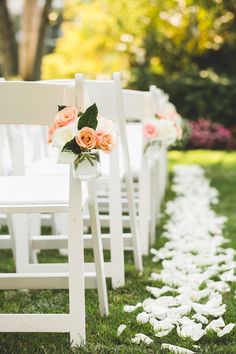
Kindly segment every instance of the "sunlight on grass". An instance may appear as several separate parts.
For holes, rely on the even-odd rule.
[[[205,167],[212,165],[217,165],[230,166],[235,165],[236,167],[236,152],[219,151],[203,150],[181,151],[177,151],[173,150],[175,151],[170,151],[168,154],[170,163],[170,167],[177,163],[190,164],[194,163],[199,164]]]

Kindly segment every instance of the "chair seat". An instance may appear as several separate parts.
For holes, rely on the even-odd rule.
[[[31,204],[35,205],[44,204],[68,204],[69,200],[69,176],[0,176],[0,205],[12,205]],[[83,200],[83,206],[87,199],[87,189],[84,183],[82,184],[83,188],[82,192]]]
[[[33,176],[54,176],[52,175],[59,176],[68,176],[69,174],[70,165],[68,164],[57,164],[56,161],[57,157],[55,156],[48,156],[50,157],[43,158],[38,160],[29,166],[30,167],[26,169],[26,175]]]

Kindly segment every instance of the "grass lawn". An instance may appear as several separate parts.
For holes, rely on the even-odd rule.
[[[112,290],[109,285],[109,292],[110,314],[108,319],[99,317],[97,294],[95,290],[86,290],[86,305],[87,345],[82,349],[73,350],[77,353],[169,353],[159,347],[163,342],[182,346],[186,348],[193,349],[192,345],[196,343],[182,339],[174,331],[164,338],[154,338],[150,324],[140,325],[136,323],[135,318],[138,311],[129,314],[122,311],[124,304],[135,304],[150,296],[144,287],[152,284],[148,279],[150,273],[159,267],[152,263],[150,256],[144,258],[145,271],[143,275],[138,274],[134,269],[131,254],[126,254],[126,286],[120,289]],[[204,151],[179,152],[175,151],[169,153],[170,168],[176,163],[196,163],[202,165],[206,170],[207,176],[211,179],[212,183],[220,192],[220,202],[216,207],[217,213],[227,216],[229,220],[226,225],[225,236],[231,240],[226,246],[236,248],[236,153]],[[12,312],[59,313],[68,311],[68,291],[56,291],[36,291],[24,292],[10,291],[0,292],[0,313]],[[73,352],[69,348],[69,335],[65,334],[0,334],[0,354],[47,353],[63,354]],[[197,343],[202,348],[197,352],[212,354],[236,354],[236,329],[229,334],[221,338],[210,334],[204,337]],[[231,293],[227,293],[224,297],[224,302],[227,306],[227,310],[224,316],[226,323],[232,322],[236,324],[236,300],[234,296],[236,288],[236,284],[233,284]],[[14,270],[11,251],[0,251],[0,270],[7,272]],[[131,344],[130,338],[140,332],[149,335],[155,340],[151,346]],[[41,255],[41,259],[46,260],[50,257],[59,259],[58,253],[50,251]],[[118,326],[124,322],[128,327],[121,336],[117,337],[116,333]],[[160,225],[157,234],[157,248],[161,246],[164,241],[161,237],[162,225]],[[171,193],[168,189],[166,197],[167,200],[172,197]],[[166,221],[163,217],[161,224]],[[7,230],[1,229],[2,233]]]

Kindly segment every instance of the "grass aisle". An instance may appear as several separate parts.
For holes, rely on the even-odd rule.
[[[157,270],[158,266],[152,263],[151,257],[145,257],[144,263],[145,269],[144,275],[140,276],[134,269],[131,256],[126,254],[126,284],[124,288],[115,290],[109,290],[110,316],[106,319],[101,319],[98,310],[97,293],[88,289],[86,298],[87,312],[87,337],[88,345],[83,349],[79,349],[73,352],[82,353],[158,353],[168,353],[168,351],[160,350],[160,344],[164,342],[182,346],[186,348],[191,347],[192,341],[181,339],[174,331],[165,338],[157,338],[149,348],[144,344],[137,346],[131,343],[130,338],[139,332],[152,336],[152,330],[150,325],[138,324],[135,320],[136,312],[128,314],[123,312],[123,305],[128,304],[134,304],[148,297],[148,293],[145,289],[145,285],[152,285],[148,278],[152,271]],[[236,153],[215,152],[207,151],[191,151],[186,153],[170,152],[170,167],[175,163],[197,163],[206,168],[206,174],[210,179],[213,185],[220,193],[220,202],[215,208],[218,214],[227,216],[230,220],[226,223],[225,235],[231,242],[225,245],[236,249]],[[0,293],[0,312],[44,312],[59,313],[68,311],[68,298],[67,291],[35,291],[25,292],[7,291]],[[0,354],[43,353],[55,353],[59,354],[70,353],[69,346],[69,336],[62,334],[0,334]],[[208,335],[202,338],[199,343],[204,353],[213,354],[236,354],[236,339],[233,332],[219,339],[214,335]],[[227,306],[225,317],[226,323],[236,323],[236,302],[235,297],[236,284],[231,284],[232,291],[224,295],[224,302]],[[0,251],[0,270],[8,272],[14,269],[10,251]],[[45,259],[52,257],[54,261],[60,256],[55,252],[44,252],[40,258]],[[120,338],[116,334],[118,326],[123,323],[127,324],[127,328]],[[160,224],[157,237],[157,249],[163,244],[164,240],[160,236],[163,230]],[[165,199],[173,198],[169,190]],[[164,217],[161,224],[165,223]]]

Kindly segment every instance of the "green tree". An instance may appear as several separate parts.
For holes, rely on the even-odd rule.
[[[124,0],[114,1],[110,0],[76,1],[67,0],[64,23],[62,28],[63,36],[59,39],[55,52],[44,59],[43,74],[45,78],[56,77],[72,77],[76,71],[81,71],[92,76],[99,74],[109,74],[115,70],[123,70],[129,80],[136,83],[143,89],[151,79],[160,75],[172,75],[187,69],[200,69],[211,63],[207,58],[215,57],[224,47],[235,43],[235,5],[233,0],[226,1],[220,0],[209,1],[197,0]]]
[[[118,1],[108,0],[96,0],[92,1],[67,1],[64,16],[64,22],[62,26],[63,36],[59,39],[54,53],[46,56],[43,61],[43,78],[68,77],[73,77],[75,72],[83,72],[94,78],[98,74],[105,76],[110,74],[115,70],[122,70],[129,80],[130,64],[133,61],[144,61],[145,51],[142,45],[145,31],[147,24],[148,0],[128,0],[130,1],[122,0]]]
[[[40,2],[39,0],[24,0],[23,12],[20,23],[21,40],[18,47],[16,39],[16,35],[9,9],[7,4],[7,0],[0,0],[0,55],[2,63],[1,67],[3,76],[7,78],[13,76],[18,75],[25,80],[36,80],[40,78],[40,70],[43,53],[44,42],[46,30],[48,23],[48,17],[52,2],[52,0],[44,0],[44,2]]]

